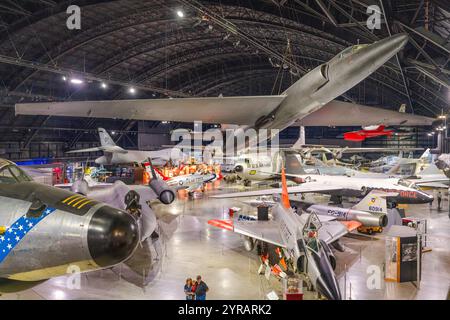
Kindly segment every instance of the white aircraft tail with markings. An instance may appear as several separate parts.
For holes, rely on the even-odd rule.
[[[392,197],[397,196],[397,193],[380,191],[381,190],[373,190],[367,194],[367,195],[358,203],[351,209],[364,211],[372,213],[387,214],[387,204],[386,197]]]

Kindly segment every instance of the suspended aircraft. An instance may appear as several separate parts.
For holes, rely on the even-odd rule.
[[[359,142],[363,141],[368,138],[371,138],[383,136],[391,137],[393,135],[394,131],[395,130],[385,130],[385,125],[376,125],[372,126],[367,126],[362,128],[361,130],[349,132],[344,133],[343,138],[348,141],[352,141]]]
[[[408,35],[401,33],[370,44],[361,44],[349,47],[327,62],[320,65],[306,74],[280,95],[235,97],[189,98],[96,101],[83,101],[16,104],[15,110],[17,115],[42,115],[124,119],[186,122],[201,121],[205,123],[218,123],[236,125],[230,140],[249,129],[275,129],[282,130],[291,125],[315,126],[328,125],[342,126],[353,125],[370,125],[374,123],[414,125],[430,125],[434,119],[334,100],[374,72],[403,48],[408,40]],[[245,148],[251,141],[243,141],[246,145],[238,144],[237,151]]]

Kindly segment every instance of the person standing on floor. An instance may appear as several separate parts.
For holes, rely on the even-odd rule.
[[[195,293],[196,295],[196,300],[206,300],[206,294],[209,290],[208,286],[206,284],[202,279],[200,275],[198,275],[197,278],[197,285]]]
[[[186,296],[186,300],[194,300],[194,292],[193,294],[192,289],[193,283],[191,278],[188,278],[186,281],[184,288],[184,291]]]

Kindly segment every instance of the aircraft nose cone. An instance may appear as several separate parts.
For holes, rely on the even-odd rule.
[[[103,206],[94,213],[88,227],[88,234],[87,238],[89,251],[92,258],[99,266],[104,267],[112,266],[125,260],[131,256],[138,244],[139,238],[139,231],[137,221],[130,215],[126,212],[107,206]]]
[[[366,76],[372,73],[388,61],[404,47],[408,41],[408,35],[403,33],[383,39],[371,44],[357,52],[355,56],[352,59],[352,67],[348,69],[351,74],[357,73]]]
[[[429,203],[434,201],[434,199],[433,195],[428,194],[424,192],[421,192],[420,194],[420,198],[422,201],[422,203]]]
[[[384,46],[390,47],[391,50],[395,50],[398,51],[404,47],[409,40],[409,37],[407,33],[400,33],[387,38],[380,41],[380,45],[382,42]]]
[[[318,292],[319,292],[329,300],[342,300],[342,298],[340,290],[337,282],[334,276],[330,277],[326,277],[320,276],[317,280],[316,285]]]
[[[405,46],[409,39],[408,35],[405,33],[400,33],[402,34],[397,34],[387,38],[380,40],[368,47],[371,47],[370,54],[370,59],[377,59],[373,61],[378,61],[382,64],[387,61],[403,48]]]
[[[235,172],[238,173],[242,173],[244,168],[243,167],[242,165],[237,165],[234,169]]]

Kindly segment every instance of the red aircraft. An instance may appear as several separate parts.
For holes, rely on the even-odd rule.
[[[371,138],[381,136],[389,136],[389,137],[393,135],[394,130],[383,130],[385,129],[385,125],[375,125],[371,126],[363,127],[362,130],[344,133],[344,140],[350,141],[354,141],[358,142],[363,141],[367,138]]]

